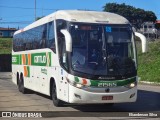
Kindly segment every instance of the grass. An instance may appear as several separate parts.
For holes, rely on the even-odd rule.
[[[0,38],[0,54],[11,54],[12,46],[12,38]]]
[[[154,82],[160,83],[160,40],[158,40],[154,42],[150,42],[148,45],[148,52],[146,53],[141,53],[140,47],[141,48],[139,43],[137,44],[138,46],[138,75],[141,79],[139,80],[143,81]]]

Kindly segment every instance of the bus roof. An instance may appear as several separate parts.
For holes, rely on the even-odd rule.
[[[40,19],[41,20],[38,20],[27,26],[23,29],[16,31],[14,35],[19,33],[30,29],[41,25],[54,20],[55,19],[62,19],[68,21],[77,22],[94,23],[100,23],[117,24],[129,24],[129,21],[125,18],[117,14],[108,12],[89,11],[75,10],[61,10],[57,11],[45,17]]]

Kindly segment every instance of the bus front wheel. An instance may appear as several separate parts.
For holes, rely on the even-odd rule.
[[[62,101],[57,98],[57,90],[55,82],[53,82],[52,92],[52,96],[53,104],[57,107],[63,106],[63,105]]]

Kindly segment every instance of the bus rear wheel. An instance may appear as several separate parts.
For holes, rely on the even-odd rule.
[[[54,106],[59,107],[63,106],[63,102],[57,98],[57,90],[55,82],[53,82],[52,93],[52,98]]]
[[[19,91],[23,93],[24,95],[27,91],[26,88],[24,86],[24,82],[23,75],[21,75],[18,82],[18,87]]]

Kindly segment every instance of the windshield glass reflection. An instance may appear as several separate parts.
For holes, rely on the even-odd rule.
[[[118,75],[125,76],[126,74],[130,74],[135,73],[135,67],[133,49],[131,40],[132,34],[131,27],[128,25],[101,25],[87,24],[83,24],[77,23],[79,24],[71,24],[70,27],[70,31],[72,38],[73,45],[73,49],[71,57],[72,63],[72,70],[93,75]]]

